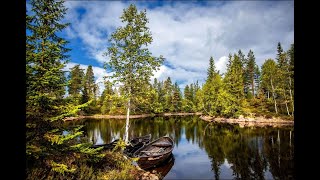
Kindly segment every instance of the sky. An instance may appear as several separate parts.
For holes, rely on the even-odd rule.
[[[227,57],[231,53],[237,53],[240,48],[246,56],[251,48],[254,53],[257,63],[260,67],[267,58],[275,59],[276,55],[277,43],[280,42],[284,50],[288,50],[290,46],[294,41],[294,1],[170,1],[153,1],[66,1],[65,5],[68,9],[64,21],[72,24],[60,34],[69,41],[68,47],[72,49],[69,64],[65,67],[66,71],[78,63],[85,71],[88,65],[92,65],[96,79],[102,93],[103,87],[103,77],[112,74],[104,69],[102,65],[110,59],[104,55],[109,45],[108,40],[116,28],[124,25],[119,18],[124,10],[132,3],[136,5],[139,11],[146,9],[148,21],[147,25],[152,33],[153,41],[148,47],[153,56],[158,57],[162,54],[165,59],[159,70],[152,76],[164,81],[169,75],[173,82],[177,81],[181,90],[188,84],[198,81],[200,85],[205,82],[210,57],[212,56],[215,61],[216,68],[223,74],[226,70]],[[27,9],[31,7],[27,4]]]

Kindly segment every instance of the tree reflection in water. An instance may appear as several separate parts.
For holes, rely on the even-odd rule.
[[[293,128],[244,128],[234,125],[211,123],[203,121],[197,116],[188,116],[180,117],[173,116],[169,117],[160,117],[137,119],[130,119],[129,137],[133,137],[142,136],[150,133],[153,140],[162,136],[168,135],[174,139],[175,145],[174,155],[179,156],[180,151],[179,144],[185,140],[190,145],[196,145],[199,151],[205,151],[207,160],[211,164],[210,173],[215,179],[222,179],[226,178],[241,179],[293,179],[294,135]],[[114,119],[110,120],[96,120],[86,119],[81,121],[69,122],[69,125],[80,124],[84,124],[84,133],[90,141],[92,138],[96,144],[99,139],[99,143],[108,143],[116,138],[123,137],[124,133],[125,120]],[[180,168],[177,162],[171,167],[176,172],[186,173],[184,170],[185,166]],[[223,172],[226,167],[232,170],[232,174],[226,176],[227,172]],[[194,162],[193,168],[197,174],[197,162]]]

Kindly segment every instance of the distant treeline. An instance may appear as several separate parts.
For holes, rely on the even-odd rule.
[[[180,89],[177,82],[173,83],[170,77],[163,81],[156,79],[151,83],[145,83],[140,89],[141,92],[132,92],[135,96],[131,101],[132,114],[153,113],[184,112],[201,112],[207,115],[213,116],[234,117],[241,115],[247,116],[253,113],[257,115],[285,115],[292,116],[294,112],[294,77],[294,44],[286,51],[283,50],[279,41],[277,48],[277,55],[276,60],[270,59],[266,60],[260,68],[256,63],[254,54],[251,49],[248,53],[246,57],[240,49],[237,53],[229,55],[226,72],[222,74],[216,69],[214,59],[210,57],[205,84],[199,85],[198,81],[192,84],[186,85],[183,92]],[[86,74],[79,64],[70,69],[68,88],[69,96],[66,98],[78,105],[93,99],[90,106],[86,108],[83,112],[89,114],[126,114],[126,105],[125,94],[121,85],[116,86],[107,78],[104,83],[105,87],[100,96],[98,86],[94,81],[94,74],[91,66],[88,66]]]

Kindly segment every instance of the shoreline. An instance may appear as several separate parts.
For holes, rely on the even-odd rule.
[[[129,118],[132,119],[140,118],[153,117],[178,116],[199,115],[202,120],[209,122],[214,122],[232,124],[237,124],[241,127],[265,127],[269,126],[273,127],[294,126],[294,121],[292,120],[282,120],[284,119],[274,117],[270,118],[266,118],[262,116],[257,117],[253,118],[240,116],[239,118],[221,118],[219,117],[217,118],[209,116],[202,116],[202,113],[162,113],[160,114],[148,114],[130,115]],[[64,121],[68,121],[79,120],[87,118],[96,119],[126,119],[126,115],[103,115],[97,114],[99,115],[89,115],[85,116],[69,117],[64,119]]]
[[[236,118],[238,119],[232,118],[218,118],[207,116],[200,116],[200,120],[201,119],[208,122],[214,122],[232,124],[237,124],[241,127],[275,127],[294,126],[294,121],[292,120],[285,120],[278,118],[273,117],[271,118],[266,118],[261,116],[253,118],[251,118],[245,117],[247,118],[242,117]]]
[[[127,116],[125,115],[87,115],[89,116],[85,116],[69,117],[64,119],[64,121],[68,121],[84,119],[84,118],[101,119],[126,119]],[[161,114],[148,114],[130,115],[129,118],[131,119],[142,118],[149,117],[153,117],[160,116],[158,117],[165,116],[180,116],[197,115],[202,115],[202,113],[163,113]]]

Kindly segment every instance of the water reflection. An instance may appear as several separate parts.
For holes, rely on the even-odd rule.
[[[160,117],[140,119],[130,119],[130,126],[129,137],[133,137],[142,136],[146,134],[152,134],[152,140],[167,135],[174,138],[175,146],[173,152],[174,158],[174,162],[167,173],[164,179],[200,179],[293,179],[294,135],[293,128],[242,128],[232,125],[210,123],[200,120],[198,116],[187,116],[185,117]],[[108,143],[119,137],[123,137],[124,133],[125,120],[92,120],[88,119],[75,122],[69,122],[69,124],[85,124],[84,131],[89,140],[95,144]]]

